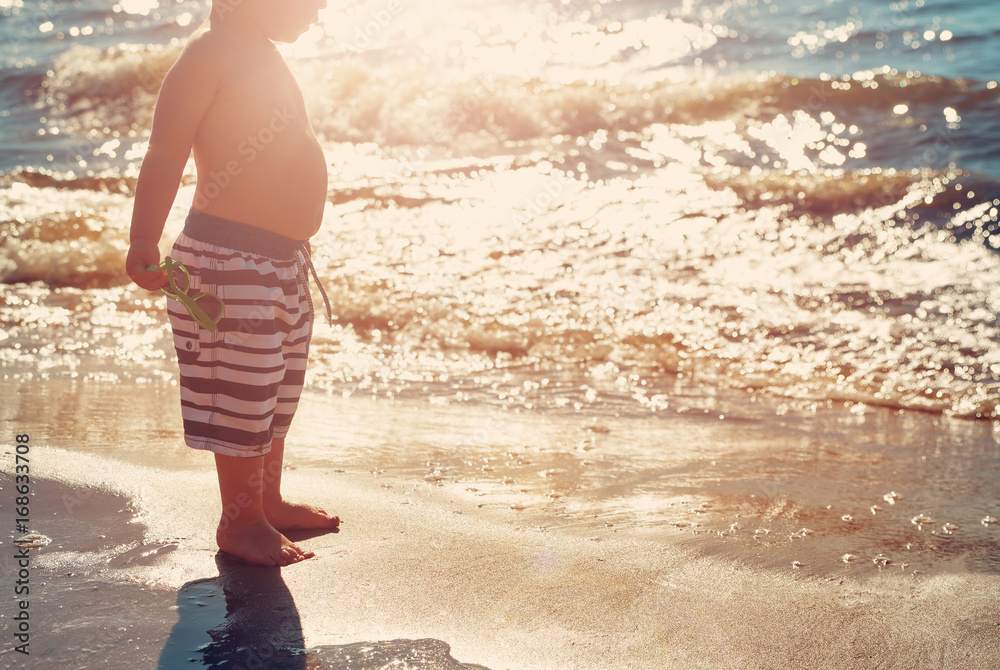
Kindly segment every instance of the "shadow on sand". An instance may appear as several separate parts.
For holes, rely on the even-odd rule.
[[[162,670],[198,667],[253,670],[263,668],[287,670],[305,670],[307,659],[299,614],[291,594],[284,582],[279,567],[251,566],[220,551],[215,557],[220,576],[188,582],[179,590],[177,601],[179,620],[172,630],[161,655],[158,667]]]
[[[488,670],[482,666],[460,663],[451,657],[449,645],[435,639],[365,642],[349,645],[305,648],[300,616],[291,594],[282,578],[280,567],[251,566],[220,551],[215,557],[220,576],[187,582],[178,592],[177,603],[179,620],[173,627],[159,659],[158,670],[205,668],[225,670],[370,670],[392,666],[431,670]]]

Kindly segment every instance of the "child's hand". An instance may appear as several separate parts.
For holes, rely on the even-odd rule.
[[[139,286],[150,291],[156,291],[168,283],[168,279],[164,270],[149,271],[147,268],[154,265],[158,265],[161,261],[157,244],[151,240],[145,239],[137,239],[131,243],[126,260],[126,270],[131,279]]]

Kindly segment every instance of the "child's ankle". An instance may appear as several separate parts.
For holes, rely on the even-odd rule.
[[[240,513],[234,514],[228,514],[224,512],[220,518],[218,529],[219,532],[226,533],[238,532],[242,529],[262,523],[267,523],[267,519],[263,511],[249,510],[240,510]]]

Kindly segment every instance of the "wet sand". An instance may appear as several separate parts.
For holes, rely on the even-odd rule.
[[[339,533],[293,536],[318,556],[283,570],[243,566],[217,554],[213,540],[217,503],[211,457],[182,447],[172,388],[34,381],[19,387],[9,380],[2,401],[4,425],[32,435],[32,529],[53,539],[50,545],[32,551],[32,655],[27,665],[7,644],[0,654],[1,667],[185,667],[376,668],[396,660],[417,668],[559,669],[564,668],[992,668],[1000,662],[1000,583],[988,547],[946,555],[917,573],[899,564],[826,567],[810,556],[826,555],[827,549],[799,552],[804,567],[795,569],[764,543],[693,533],[670,523],[647,524],[593,518],[581,493],[513,510],[507,499],[534,498],[534,489],[519,495],[468,490],[474,482],[424,480],[402,466],[379,475],[360,465],[372,459],[363,434],[352,433],[364,457],[337,468],[332,457],[310,451],[318,444],[346,451],[344,434],[376,406],[383,426],[416,433],[408,405],[385,401],[311,399],[304,404],[292,436],[305,445],[284,478],[288,497],[324,504],[344,520]],[[724,440],[754,442],[754,427],[725,421],[703,424],[679,419],[671,425],[695,442]],[[707,484],[660,503],[702,505],[702,531],[723,523],[732,512]],[[12,448],[2,448],[3,525],[13,528],[9,496]],[[839,526],[832,525],[784,545],[806,547],[817,538],[835,545]],[[494,429],[524,435],[526,420],[511,414]],[[778,443],[780,431],[770,431],[774,453],[793,453],[801,442]],[[752,507],[750,495],[731,483],[728,495]],[[429,462],[443,455],[430,450],[408,457]],[[831,439],[844,440],[833,421],[827,421]],[[441,444],[447,445],[448,426],[440,427]],[[608,420],[609,436],[624,429]],[[887,411],[877,421],[894,422]]]

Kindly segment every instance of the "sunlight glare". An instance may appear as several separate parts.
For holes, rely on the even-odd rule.
[[[125,13],[147,16],[155,9],[159,7],[159,0],[119,0],[118,5]]]
[[[810,144],[818,143],[825,139],[827,134],[816,120],[804,111],[797,110],[793,113],[791,122],[785,114],[776,117],[772,122],[747,130],[750,135],[764,142],[778,153],[785,163],[785,167],[791,170],[815,170],[817,165],[805,155]]]

